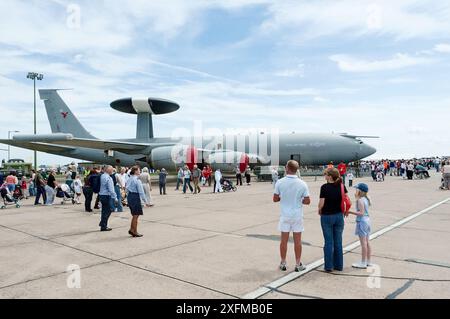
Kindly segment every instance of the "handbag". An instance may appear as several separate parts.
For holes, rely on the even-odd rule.
[[[341,205],[341,210],[345,215],[350,209],[352,204],[350,199],[348,195],[345,192],[344,184],[342,182],[341,185],[341,198],[342,196]]]

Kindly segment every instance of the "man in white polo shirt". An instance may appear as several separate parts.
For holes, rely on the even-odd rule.
[[[273,198],[273,202],[280,202],[281,206],[281,210],[279,226],[279,231],[281,232],[280,253],[281,259],[280,270],[285,271],[287,270],[286,262],[287,248],[290,232],[293,232],[294,246],[296,261],[295,271],[298,272],[305,269],[301,262],[302,245],[301,244],[301,235],[304,230],[303,223],[303,204],[308,205],[311,203],[309,191],[307,184],[296,176],[299,167],[299,163],[293,160],[289,160],[286,166],[286,176],[276,182]]]

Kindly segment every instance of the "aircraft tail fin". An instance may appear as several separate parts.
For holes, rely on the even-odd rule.
[[[45,105],[47,114],[51,127],[52,133],[69,133],[76,137],[83,138],[94,138],[81,124],[57,92],[57,89],[40,89],[39,92],[41,100],[43,100]]]

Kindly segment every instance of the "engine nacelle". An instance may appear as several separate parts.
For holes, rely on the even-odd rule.
[[[249,163],[249,157],[246,153],[231,151],[223,151],[221,152],[216,152],[209,155],[208,162],[214,169],[220,169],[221,171],[234,172],[238,165],[242,174]]]
[[[193,166],[198,163],[198,151],[195,147],[191,146],[183,145],[176,145],[172,146],[166,146],[158,147],[152,150],[150,157],[150,163],[153,168],[158,169],[164,168],[171,170],[176,170],[178,167],[186,165],[192,170]]]

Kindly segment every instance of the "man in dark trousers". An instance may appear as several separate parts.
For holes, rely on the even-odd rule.
[[[91,185],[91,177],[96,178],[91,176],[98,176],[97,172],[96,171],[94,167],[84,179],[83,193],[85,197],[85,211],[88,212],[93,212],[92,207],[91,209],[91,204],[93,196],[93,189]]]
[[[93,193],[97,195],[94,206],[94,209],[100,209],[99,206],[99,200],[100,198],[98,194],[100,190],[100,175],[102,175],[104,171],[104,170],[103,166],[99,172],[99,168],[95,169],[97,175],[96,176],[91,182],[91,185],[93,189]]]
[[[45,181],[40,172],[37,172],[35,176],[34,182],[36,190],[36,196],[34,205],[39,205],[40,196],[42,195],[43,200],[43,204],[45,204],[47,200],[46,192],[44,186],[45,188]]]
[[[113,166],[107,166],[104,171],[104,172],[100,177],[100,189],[99,194],[101,205],[102,205],[101,210],[101,220],[99,225],[101,231],[109,231],[112,229],[108,227],[108,220],[110,216],[113,209],[111,206],[112,202],[115,207],[118,203],[118,199],[114,187],[113,180],[111,176],[113,172]]]
[[[166,182],[168,173],[167,172],[165,169],[166,168],[162,168],[159,174],[159,185],[160,195],[166,195]]]
[[[238,186],[242,186],[242,175],[241,170],[239,165],[238,165],[235,170],[236,176],[236,185]]]

